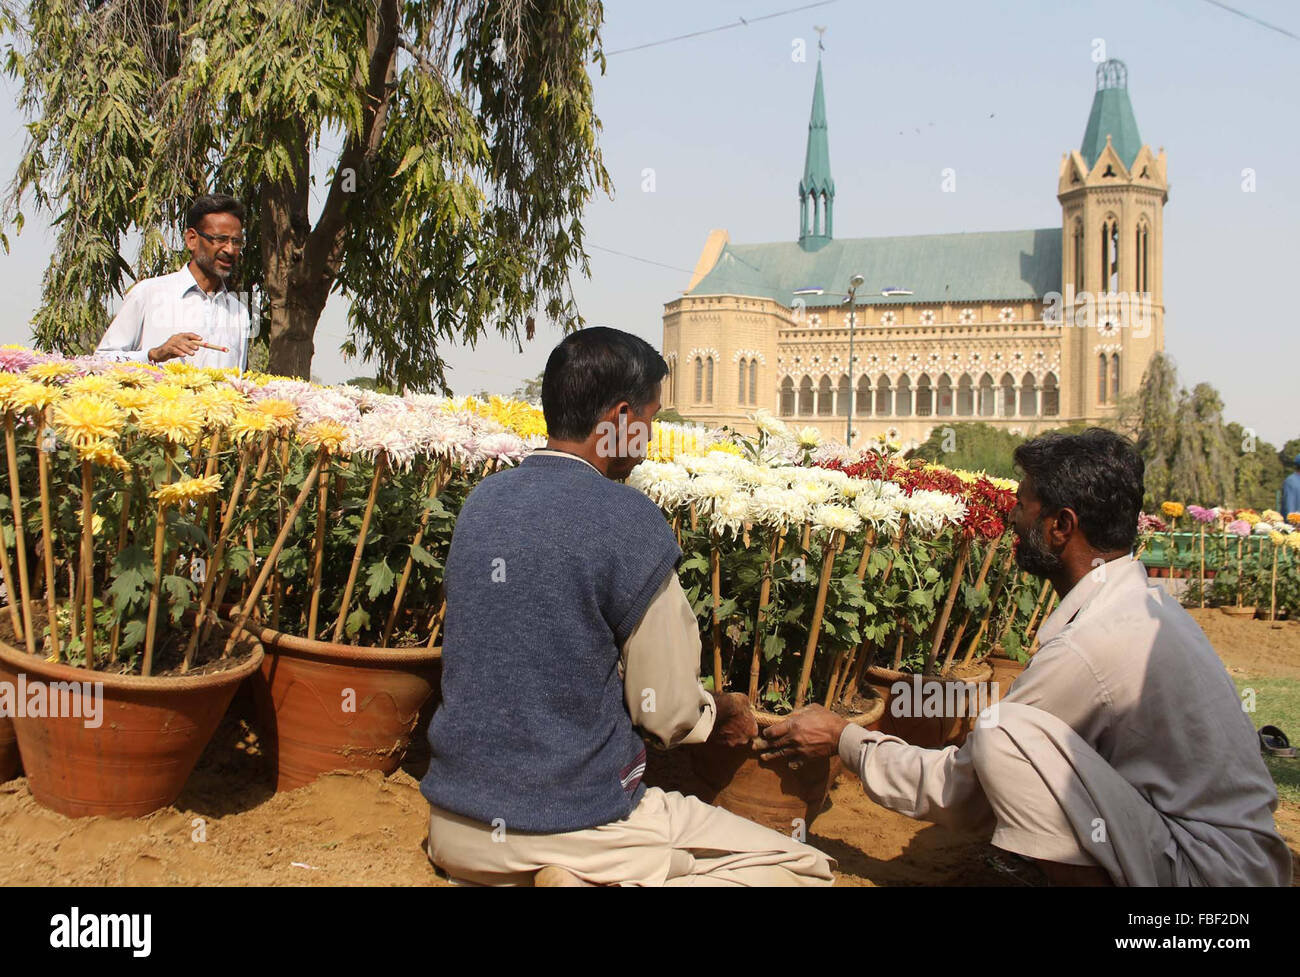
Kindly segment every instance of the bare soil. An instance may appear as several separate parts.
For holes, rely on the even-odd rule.
[[[71,820],[37,806],[22,777],[0,785],[0,885],[446,885],[423,854],[428,807],[418,790],[418,758],[388,779],[376,774],[331,774],[300,790],[275,795],[272,774],[260,750],[248,696],[241,692],[176,804],[145,818],[121,821],[98,818]],[[829,805],[812,826],[809,841],[838,860],[837,884],[855,886],[926,885],[1026,885],[1040,882],[1035,872],[979,839],[888,812],[867,799],[855,777],[843,776],[831,792]],[[1192,611],[1231,671],[1260,676],[1300,677],[1300,621],[1273,628],[1268,622],[1233,619],[1213,609]],[[1277,813],[1277,825],[1300,864],[1300,805],[1282,804]],[[679,756],[667,768],[654,757],[648,779],[685,781]]]

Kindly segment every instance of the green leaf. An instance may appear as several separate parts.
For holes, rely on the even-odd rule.
[[[369,626],[371,619],[370,613],[362,608],[358,608],[346,617],[345,626],[345,633],[350,637],[355,635],[365,627]]]
[[[392,589],[396,581],[396,575],[386,561],[382,559],[370,565],[367,570],[366,581],[369,587],[369,599],[373,600]]]
[[[422,546],[413,544],[410,548],[410,554],[414,561],[424,566],[437,566],[438,562],[432,554]]]

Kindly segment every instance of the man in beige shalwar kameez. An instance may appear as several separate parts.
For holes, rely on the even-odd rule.
[[[894,737],[853,726],[815,706],[768,730],[769,756],[812,757],[838,753],[875,802],[911,817],[991,833],[994,846],[1038,861],[1050,882],[1131,885],[1289,885],[1292,873],[1290,853],[1274,827],[1277,793],[1258,751],[1256,733],[1219,658],[1194,620],[1162,589],[1148,585],[1145,567],[1130,554],[1143,493],[1143,462],[1128,442],[1112,432],[1094,429],[1078,436],[1051,435],[1021,445],[1015,456],[1024,474],[1014,519],[1019,567],[1051,580],[1061,604],[1041,627],[1039,651],[1003,701],[977,725],[961,749],[923,750]]]

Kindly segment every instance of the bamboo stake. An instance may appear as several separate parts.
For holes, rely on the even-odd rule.
[[[1043,616],[1043,622],[1048,618],[1056,606],[1058,601],[1058,596],[1054,591],[1047,605],[1046,611]],[[1040,622],[1039,627],[1035,629],[1033,641],[1028,653],[1032,657],[1037,651],[1040,645],[1039,638],[1039,633],[1042,622]]]
[[[813,661],[818,642],[833,565],[839,542],[840,530],[832,530],[826,544],[814,610],[796,695],[795,708],[801,708],[804,704],[807,691],[811,676]]]
[[[152,672],[152,662],[156,635],[157,611],[159,602],[165,544],[165,517],[166,505],[159,500],[155,528],[153,558],[154,580],[151,591],[146,628],[145,648],[142,666],[142,675],[148,677]]]
[[[269,435],[263,440],[263,445],[257,468],[254,474],[246,504],[250,509],[255,503],[260,486],[260,481],[263,476],[269,460],[271,439]],[[211,606],[219,608],[224,600],[229,581],[232,574],[231,568],[223,570],[215,592]],[[255,561],[255,552],[252,526],[250,524],[247,534],[247,541],[250,554]],[[199,640],[204,640],[211,625],[211,621],[204,621],[204,633]]]
[[[721,646],[722,641],[721,626],[718,612],[721,601],[720,566],[720,555],[716,533],[710,532],[710,565],[711,589],[712,596],[711,631],[714,682],[713,691],[720,694],[723,690],[723,677]]]
[[[946,673],[950,668],[958,647],[973,615],[972,611],[968,609],[956,631],[951,642],[942,667],[941,672]],[[975,583],[976,591],[983,586],[993,560],[1001,541],[1001,537],[991,541],[980,568]]]
[[[891,553],[890,558],[882,575],[880,586],[882,591],[888,584],[897,554],[901,548],[907,524],[907,517],[903,516],[900,522],[898,531],[891,544]],[[859,649],[852,680],[855,687],[860,687],[861,676],[867,667],[873,655],[867,653],[867,643],[865,639]]]
[[[1000,568],[994,591],[990,594],[989,605],[982,617],[979,627],[968,648],[963,660],[963,664],[969,663],[980,646],[996,607],[996,602],[1000,597],[1007,581],[1007,575],[1014,558],[1014,548],[1008,550],[1007,554]]]
[[[71,639],[75,640],[80,631],[79,626],[79,609],[80,593],[75,576],[72,561],[67,562],[67,570],[69,585],[70,631]],[[93,664],[87,666],[93,668]]]
[[[904,615],[900,615],[896,623],[897,637],[892,665],[895,672],[901,669],[906,632],[910,629]]]
[[[1015,602],[1016,592],[1025,575],[1023,571],[1017,569],[1012,582],[1010,596],[1012,603],[1012,607],[995,640],[994,647],[1004,642],[1012,627],[1019,612],[1018,606]]]
[[[858,651],[858,645],[838,654],[833,667],[824,705],[829,709],[832,702],[836,701],[847,684],[847,679]],[[868,527],[861,556],[855,574],[860,583],[864,580],[867,567],[876,539],[875,527]]]
[[[1047,597],[1051,585],[1049,580],[1044,580],[1043,584],[1038,597],[1035,602],[1034,610],[1024,632],[1025,639],[1028,640],[1035,632],[1035,626]]]
[[[1205,605],[1205,530],[1203,522],[1200,526],[1200,599],[1199,604],[1202,609]]]
[[[1277,605],[1276,592],[1278,560],[1278,548],[1276,544],[1272,544],[1272,554],[1273,556],[1272,565],[1270,607],[1270,612],[1269,621],[1276,621],[1276,609]]]
[[[925,674],[931,674],[937,659],[947,625],[964,572],[969,553],[971,537],[963,532],[956,556],[955,566],[946,599],[940,616],[935,624],[931,640],[931,648],[927,656],[924,668]]]
[[[752,705],[757,706],[763,633],[766,622],[766,609],[769,602],[775,562],[779,551],[779,547],[787,531],[783,528],[779,534],[773,534],[770,545],[767,569],[761,585],[755,627],[754,647],[752,652],[748,695]]]
[[[7,605],[13,630],[16,638],[20,640],[25,640],[25,632],[18,606],[19,589],[14,582],[7,544],[0,533],[0,572],[2,572],[7,599]]]
[[[1244,585],[1243,574],[1243,537],[1238,536],[1237,551],[1237,586],[1236,605],[1239,607],[1243,606],[1243,596]]]
[[[316,640],[317,636],[321,587],[323,572],[323,556],[325,533],[328,514],[328,490],[330,479],[326,477],[319,480],[318,493],[317,522],[313,545],[313,557],[311,581],[311,591],[307,627],[307,637],[312,640]]]
[[[377,456],[374,472],[352,561],[348,579],[346,584],[333,634],[333,640],[338,643],[342,636],[362,558],[365,543],[375,504],[379,484],[385,466],[386,454],[382,452]]]
[[[405,564],[399,580],[392,607],[387,620],[381,640],[381,647],[387,647],[390,638],[401,608],[414,564],[413,550],[421,545],[427,528],[431,510],[427,503],[423,512]],[[449,470],[445,462],[440,461],[432,482],[432,490],[428,496],[427,502],[434,502],[445,487],[450,477]]]
[[[430,636],[428,641],[426,647],[431,649],[436,646],[436,640],[445,620],[446,608],[446,601],[444,599],[439,609],[435,614],[429,625],[430,631]]]
[[[52,648],[52,659],[57,662],[63,660],[57,617],[57,600],[55,576],[56,570],[54,563],[52,522],[49,504],[49,472],[48,453],[41,448],[47,423],[47,411],[41,410],[39,417],[36,442],[38,446],[37,454],[42,524],[42,543],[47,612]]]
[[[198,612],[195,620],[196,626],[186,647],[181,672],[186,672],[192,666],[193,658],[200,643],[206,638],[211,626],[208,615],[215,582],[218,576],[216,570],[223,560],[230,528],[247,473],[250,451],[246,449],[241,452],[240,464],[230,491],[215,549],[211,556],[211,566],[204,579]]]
[[[13,515],[25,641],[28,654],[35,654],[35,638],[33,631],[30,584],[26,556],[26,544],[22,508],[21,492],[16,454],[13,412],[5,411],[5,436]]]
[[[316,487],[316,482],[326,455],[325,449],[321,448],[285,523],[277,537],[258,577],[249,594],[241,604],[235,626],[232,630],[223,651],[223,657],[227,656],[239,639],[240,632],[244,628],[256,605],[276,563],[299,512],[307,498]]]

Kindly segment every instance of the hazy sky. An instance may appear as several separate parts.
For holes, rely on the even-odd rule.
[[[1186,386],[1205,379],[1221,390],[1228,415],[1276,444],[1300,434],[1300,329],[1288,289],[1300,258],[1300,125],[1300,42],[1200,0],[1108,0],[1104,2],[962,2],[889,4],[842,1],[707,35],[613,55],[594,87],[614,196],[593,203],[586,218],[593,276],[574,285],[588,323],[616,325],[660,345],[662,305],[681,294],[710,228],[725,227],[737,243],[796,239],[797,198],[816,60],[816,25],[826,25],[824,65],[838,237],[858,237],[1060,226],[1056,187],[1060,156],[1080,144],[1094,89],[1096,43],[1128,65],[1130,94],[1142,140],[1168,154],[1170,198],[1165,210],[1166,342]],[[603,41],[610,52],[800,6],[799,0],[658,1],[607,0]],[[508,391],[540,371],[558,334],[539,323],[537,338],[520,353],[502,340],[444,352],[456,392]],[[29,211],[27,228],[0,263],[0,342],[26,342],[51,239],[44,221]],[[331,383],[371,371],[336,352],[346,328],[344,304],[335,298],[321,323],[313,372]],[[11,177],[23,134],[8,82],[0,94],[0,175]],[[1282,0],[1236,0],[1234,7],[1300,35],[1300,6]],[[955,168],[958,192],[941,192],[941,173]],[[792,59],[797,37],[807,41],[807,61]],[[1243,169],[1255,171],[1255,192],[1243,192]],[[641,190],[646,169],[654,170],[654,192]]]

